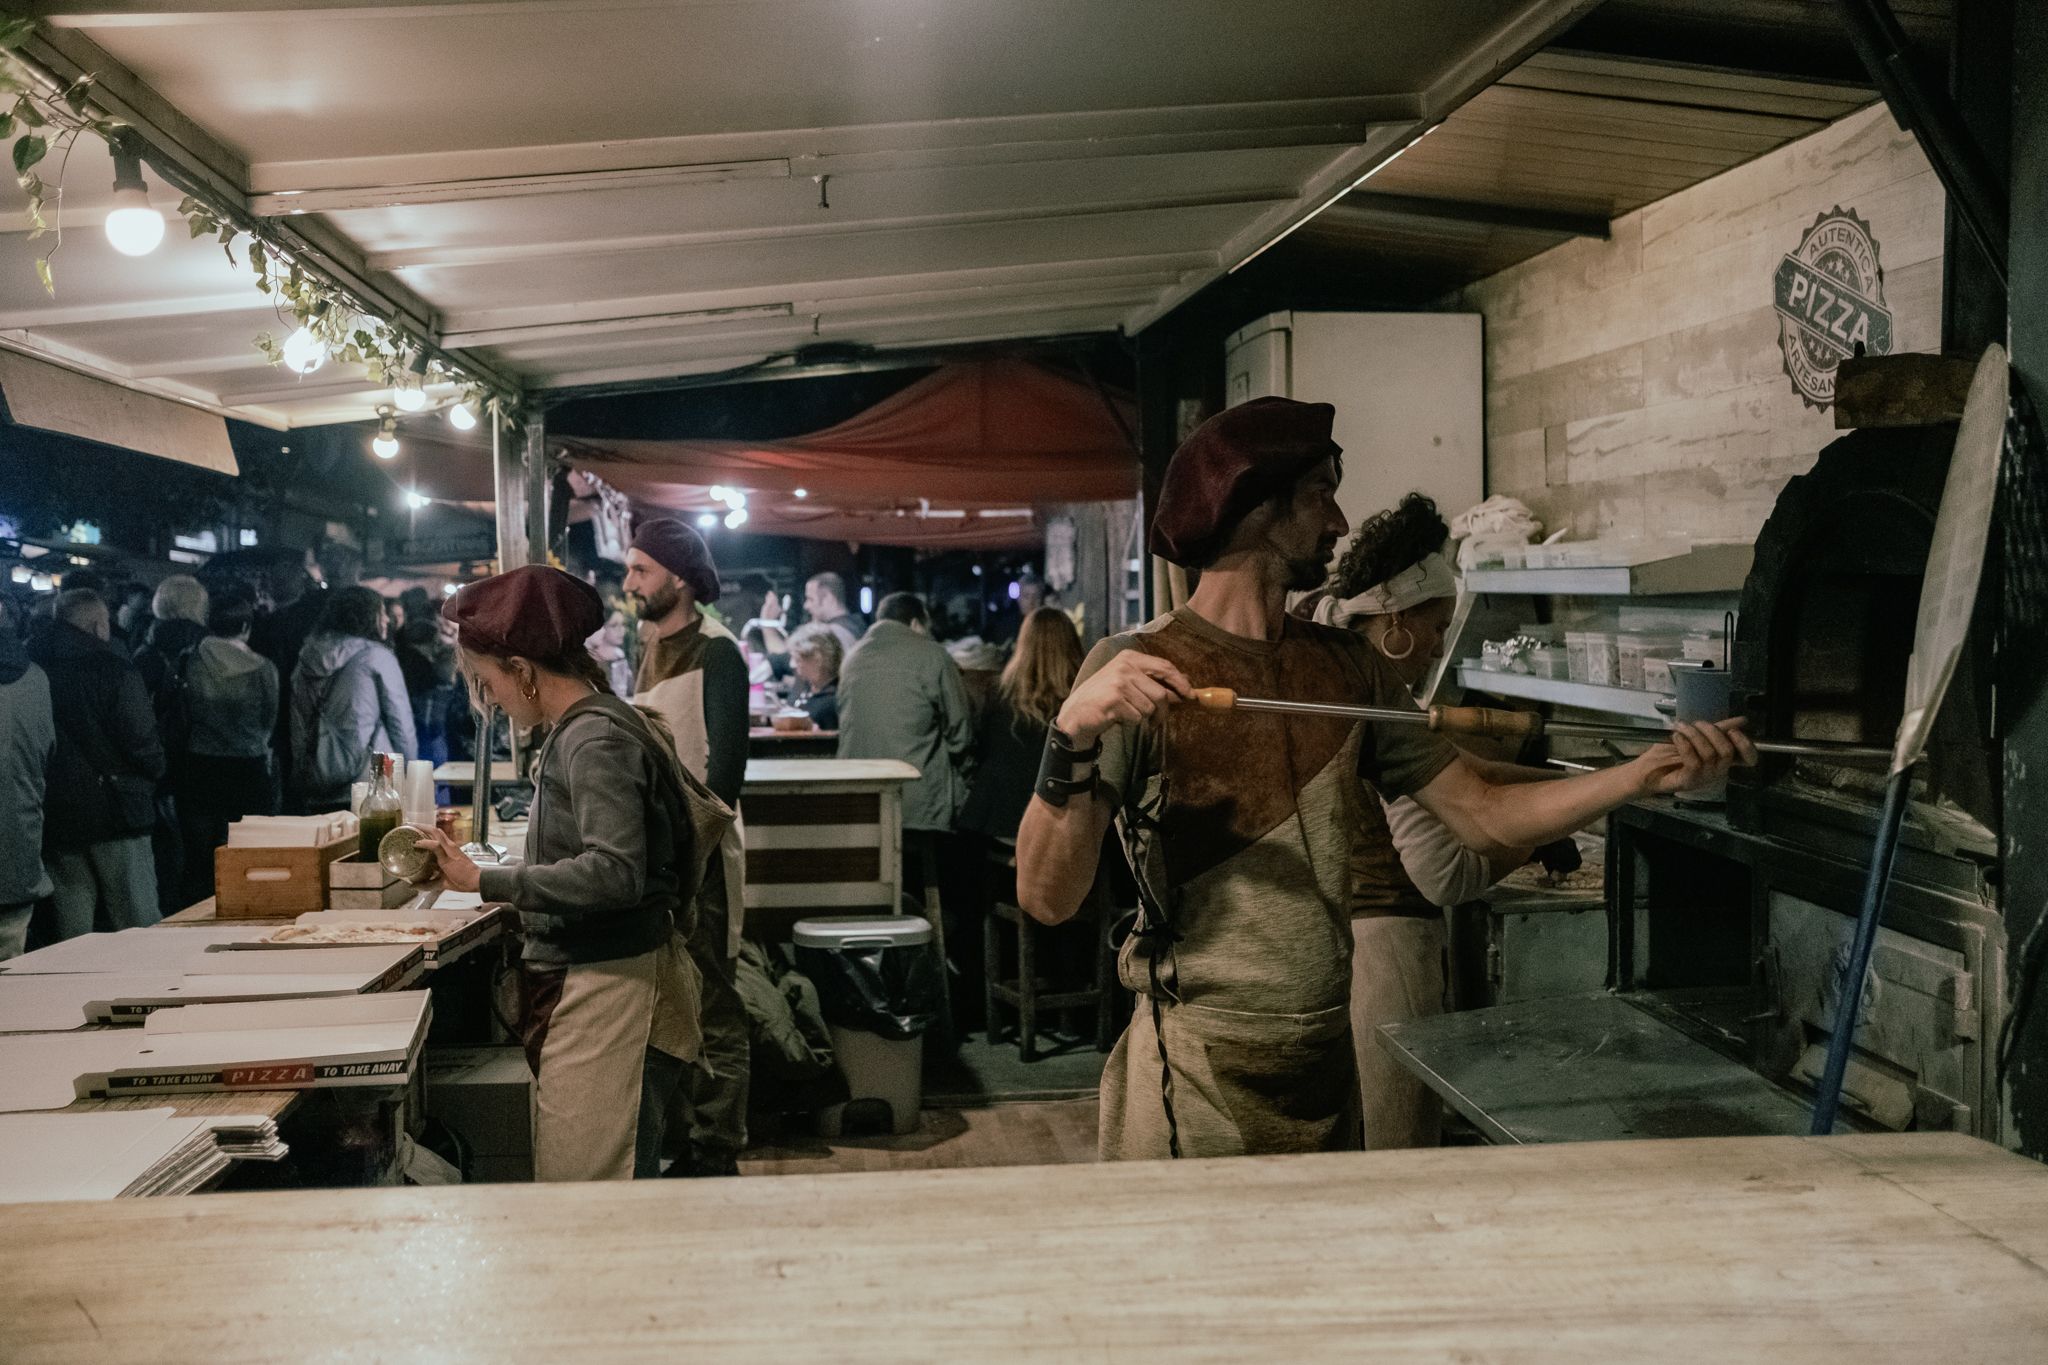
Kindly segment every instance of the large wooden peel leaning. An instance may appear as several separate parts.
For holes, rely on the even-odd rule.
[[[1449,735],[1524,740],[1544,736],[1605,739],[1646,744],[1660,743],[1670,730],[1656,726],[1635,727],[1595,722],[1550,721],[1534,713],[1487,708],[1438,706],[1422,709],[1302,702],[1242,697],[1226,687],[1195,688],[1193,697],[1197,704],[1209,710],[1239,710],[1290,715],[1318,716],[1423,727]],[[1760,752],[1824,758],[1840,762],[1885,764],[1894,758],[1890,748],[1821,741],[1753,740]]]
[[[1909,661],[1904,711],[1891,757],[1891,772],[1858,917],[1850,938],[1826,1064],[1817,1092],[1811,1133],[1825,1136],[1833,1131],[1869,965],[1909,793],[1912,770],[1923,755],[1944,698],[1960,662],[1976,600],[2005,441],[2010,392],[2008,357],[2000,345],[1987,347],[1973,379],[1946,478],[1921,591],[1913,655]]]

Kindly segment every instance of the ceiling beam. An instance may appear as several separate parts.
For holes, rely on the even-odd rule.
[[[1223,207],[1261,209],[1292,201],[1293,191],[1277,186],[1201,194],[1176,194],[1109,202],[997,208],[883,218],[848,218],[779,225],[680,232],[622,238],[539,242],[481,246],[452,244],[371,253],[364,258],[372,270],[389,272],[430,267],[468,267],[688,248],[713,245],[830,237],[1055,220],[1080,220],[1167,211]]]
[[[0,330],[38,329],[245,312],[254,315],[272,315],[275,310],[252,289],[248,293],[186,298],[128,300],[104,304],[52,306],[0,312]]]
[[[714,291],[633,298],[630,310],[638,316],[672,313],[697,314],[711,308],[784,303],[825,310],[840,300],[882,297],[916,291],[969,289],[1104,278],[1143,273],[1172,272],[1178,279],[1217,266],[1213,251],[1183,251],[970,268],[955,270],[750,286]],[[586,300],[573,304],[478,309],[448,315],[449,335],[577,322],[621,314],[621,300]]]
[[[1601,215],[1563,212],[1502,203],[1448,199],[1366,190],[1351,191],[1325,211],[1319,221],[1334,223],[1385,217],[1491,227],[1563,237],[1610,238],[1610,222]]]
[[[509,199],[539,195],[721,183],[741,180],[790,178],[790,164],[787,157],[749,161],[491,177],[387,186],[284,191],[251,195],[249,209],[261,218],[429,204]]]
[[[1077,159],[1192,151],[1256,150],[1275,147],[1355,144],[1375,124],[1412,122],[1421,103],[1409,94],[1245,102],[1032,114],[533,145],[253,164],[247,184],[254,193],[312,192],[788,159],[791,175],[846,174],[876,170]]]
[[[364,19],[387,22],[408,18],[444,17],[456,12],[475,17],[538,12],[580,13],[642,9],[671,9],[694,4],[773,3],[777,0],[290,0],[204,0],[133,0],[112,8],[103,0],[44,0],[20,6],[56,28],[149,28],[202,26],[251,21],[286,21],[311,15],[330,21]]]

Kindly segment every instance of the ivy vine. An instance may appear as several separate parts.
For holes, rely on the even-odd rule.
[[[457,399],[481,415],[493,393],[487,386],[438,359],[430,360],[421,374],[411,368],[425,349],[423,343],[371,313],[336,285],[305,267],[283,246],[226,218],[215,206],[188,194],[177,207],[193,240],[209,236],[217,240],[231,265],[252,272],[256,289],[275,301],[282,319],[309,330],[339,363],[362,366],[370,383],[379,386],[456,382],[462,385]],[[0,16],[0,144],[12,137],[11,158],[17,181],[27,196],[28,240],[55,237],[52,246],[35,260],[38,279],[50,297],[56,294],[53,260],[62,243],[62,168],[79,135],[90,133],[112,146],[127,126],[96,111],[90,102],[95,75],[88,73],[60,89],[53,89],[28,68],[18,51],[39,26],[34,18]],[[273,364],[284,364],[284,343],[267,331],[254,338],[254,346]],[[46,182],[40,170],[55,159],[59,169],[54,183]],[[234,247],[245,238],[247,244],[239,261]]]

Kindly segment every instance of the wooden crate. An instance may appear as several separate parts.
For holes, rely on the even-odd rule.
[[[222,847],[216,850],[216,918],[272,918],[326,909],[328,866],[358,849],[358,837],[352,834],[318,847]]]

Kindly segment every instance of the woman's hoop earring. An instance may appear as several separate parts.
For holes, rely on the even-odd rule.
[[[1404,625],[1397,622],[1390,625],[1382,635],[1379,645],[1380,652],[1391,661],[1404,660],[1412,655],[1416,647],[1417,641],[1412,631]],[[1387,641],[1397,629],[1406,639],[1406,644],[1398,652],[1388,647]]]

